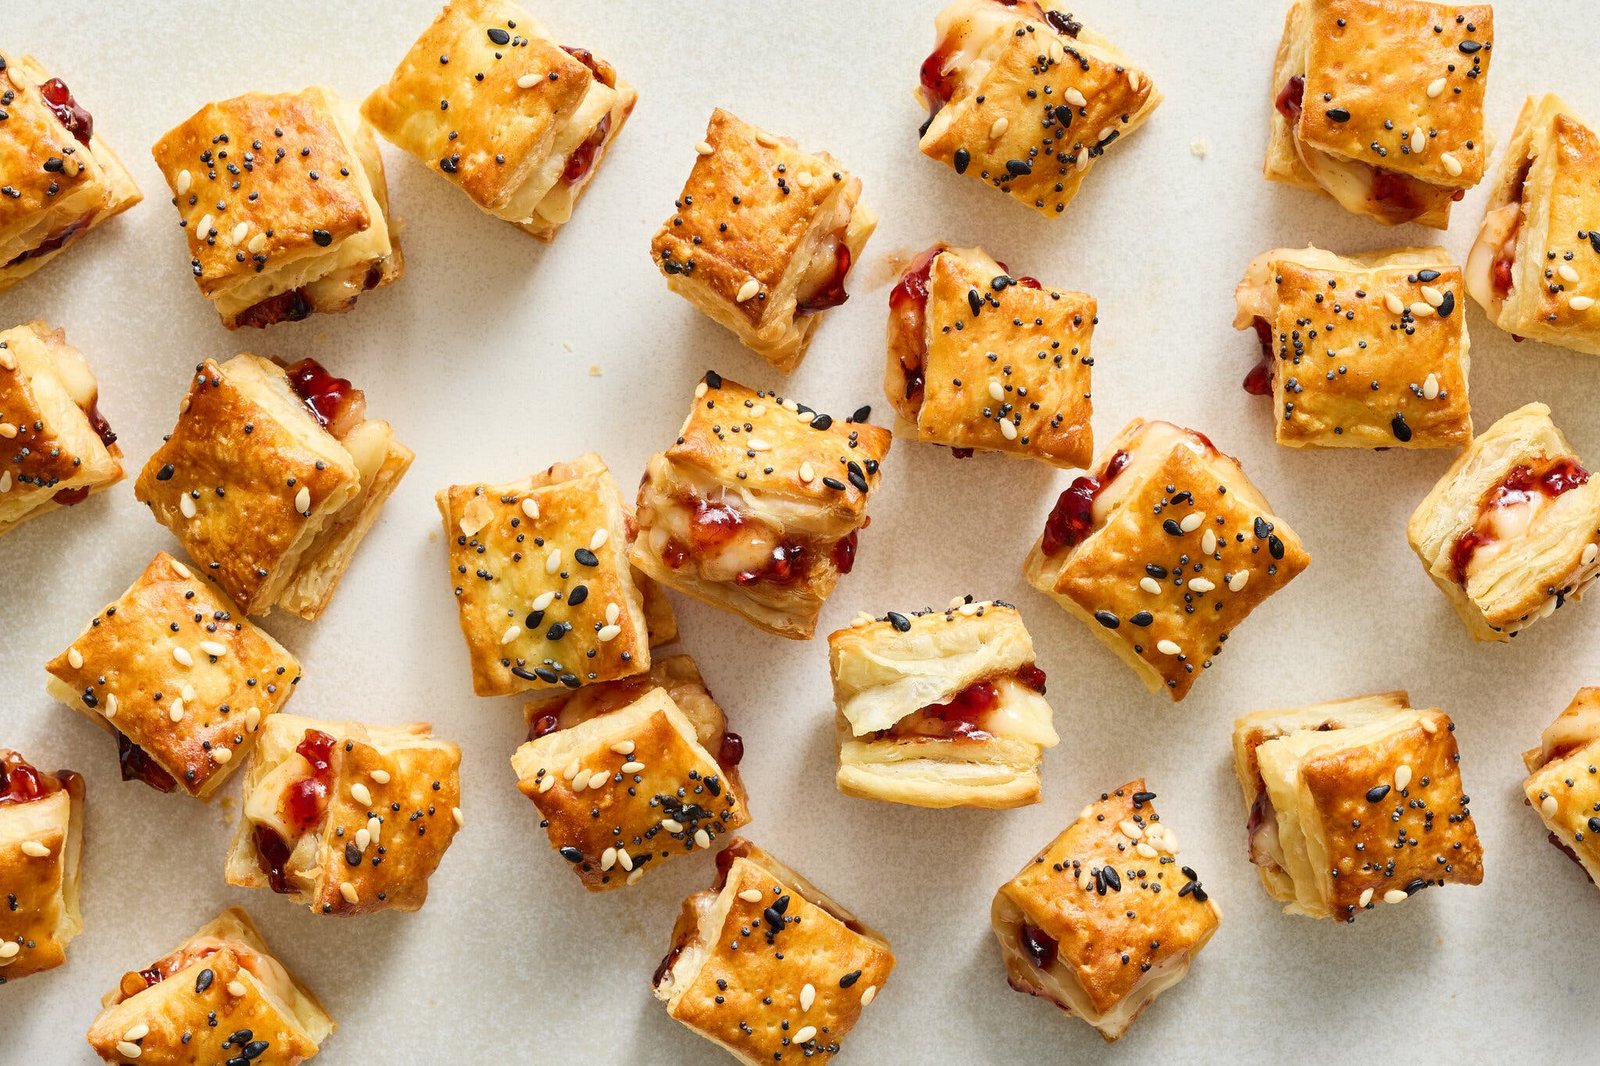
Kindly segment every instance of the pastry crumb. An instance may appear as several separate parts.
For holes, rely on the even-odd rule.
[[[1206,158],[1209,152],[1209,145],[1207,141],[1203,139],[1197,139],[1192,142],[1190,150],[1195,157],[1203,159]]]
[[[602,376],[602,368],[597,364],[593,364],[589,369],[590,376],[594,377],[598,377]]]

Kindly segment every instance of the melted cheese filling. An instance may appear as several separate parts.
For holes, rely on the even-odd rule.
[[[1137,471],[1142,467],[1156,467],[1176,447],[1187,448],[1203,458],[1209,458],[1215,451],[1193,434],[1167,422],[1150,422],[1132,445],[1126,450],[1128,458],[1122,472],[1100,491],[1094,501],[1092,513],[1096,527],[1101,525],[1138,483]]]
[[[594,78],[578,107],[566,124],[556,132],[550,150],[539,166],[529,174],[503,207],[492,213],[498,217],[516,223],[531,223],[536,216],[553,224],[565,222],[570,215],[574,189],[561,179],[569,157],[589,136],[618,101],[619,93]]]
[[[1464,271],[1464,280],[1469,293],[1493,318],[1498,315],[1507,294],[1498,292],[1493,279],[1495,264],[1502,260],[1515,261],[1516,245],[1523,219],[1523,208],[1520,201],[1506,204],[1488,213],[1469,255]]]

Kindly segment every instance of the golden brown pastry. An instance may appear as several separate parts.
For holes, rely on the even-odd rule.
[[[696,674],[679,682],[703,698],[693,706],[698,720],[690,720],[667,689],[640,677],[602,685],[569,713],[581,720],[562,728],[559,714],[550,730],[522,745],[511,759],[520,789],[539,809],[553,849],[569,863],[590,892],[636,884],[652,866],[678,855],[708,849],[750,820],[745,793],[735,765],[743,743],[729,744],[724,719]],[[725,768],[719,758],[730,750],[734,757]],[[718,732],[714,748],[705,745],[711,731]]]
[[[1526,337],[1592,354],[1600,354],[1600,262],[1600,229],[1593,229],[1600,214],[1600,138],[1555,94],[1527,98],[1496,177],[1480,232],[1469,256],[1466,270],[1468,290],[1492,323],[1520,339]]]
[[[629,517],[627,506],[601,457],[589,453],[517,482],[499,485],[475,484],[451,486],[435,495],[443,521],[460,624],[472,662],[474,692],[484,697],[529,690],[559,691],[639,673],[649,668],[651,638],[641,589],[628,563]]]
[[[640,533],[631,550],[632,563],[661,584],[740,615],[761,628],[792,639],[810,639],[822,607],[840,577],[853,569],[858,531],[868,525],[867,500],[878,484],[880,464],[892,445],[889,431],[854,419],[843,423],[768,391],[754,391],[709,371],[695,390],[695,403],[674,445],[650,458],[637,498]]]
[[[1484,92],[1493,44],[1492,7],[1404,0],[1296,0],[1289,10],[1274,66],[1272,92],[1276,94],[1265,167],[1268,180],[1324,192],[1347,210],[1386,225],[1414,222],[1439,229],[1447,227],[1451,205],[1483,178],[1490,147],[1483,121]]]
[[[1086,174],[1115,142],[1139,128],[1163,99],[1148,74],[1131,63],[1111,42],[1085,26],[1054,0],[953,0],[936,18],[938,44],[922,65],[919,95],[931,114],[920,133],[922,153],[1005,192],[1050,218],[1058,216],[1075,196]]]
[[[142,970],[128,971],[102,1001],[103,1009],[88,1032],[88,1042],[105,1062],[133,1065],[155,1063],[177,1066],[245,1062],[255,1066],[295,1066],[315,1056],[336,1025],[318,1000],[272,955],[245,910],[229,908],[168,954]]]
[[[383,166],[375,138],[358,113],[325,88],[311,87],[297,93],[251,93],[206,105],[160,140],[151,150],[170,187],[187,236],[193,277],[227,328],[256,327],[303,319],[312,313],[349,311],[362,293],[397,280],[404,266],[389,210]]]
[[[135,495],[175,534],[186,550],[247,614],[265,615],[277,606],[310,621],[326,608],[355,551],[415,456],[395,439],[388,422],[366,419],[365,393],[308,358],[285,368],[265,358],[245,353],[220,365],[210,359],[196,368],[176,427],[146,464],[136,482]]]
[[[416,912],[426,900],[429,880],[461,825],[458,745],[433,737],[431,725],[368,726],[358,722],[328,722],[282,713],[265,722],[242,788],[242,815],[227,859],[226,878],[230,885],[270,889],[310,908],[313,913],[349,916],[391,909]]]
[[[83,827],[84,780],[77,774],[66,770],[51,773],[37,770],[15,751],[0,747],[0,886],[4,886],[7,905],[0,909],[0,984],[63,965],[69,941],[84,930],[79,906]]]
[[[374,90],[362,105],[362,113],[383,136],[459,187],[486,213],[510,222],[543,241],[550,241],[566,222],[634,108],[638,93],[608,63],[585,48],[563,45],[518,5],[500,0],[451,0],[402,60],[387,83]]]
[[[689,896],[674,927],[671,946],[651,981],[657,998],[666,1003],[668,1014],[748,1066],[795,1061],[826,1063],[832,1060],[868,1005],[874,1001],[895,963],[887,940],[805,879],[742,837],[736,838],[718,856],[718,876],[712,888]]]
[[[1523,785],[1527,801],[1544,821],[1550,842],[1580,866],[1593,884],[1600,884],[1600,799],[1600,688],[1588,687],[1580,689],[1564,712],[1541,735],[1539,746],[1525,752],[1523,758],[1529,774]]]
[[[1045,998],[1094,1026],[1109,1044],[1121,1037],[1146,1007],[1185,976],[1193,958],[1215,932],[1221,915],[1190,866],[1175,867],[1179,844],[1153,807],[1154,793],[1145,790],[1144,779],[1135,779],[1085,807],[1076,820],[996,893],[990,917],[1013,989]]]
[[[1008,269],[980,249],[953,249],[940,242],[912,260],[890,295],[885,391],[899,416],[913,425],[916,439],[949,446],[960,456],[979,450],[1035,458],[1063,467],[1088,467],[1093,455],[1090,344],[1096,320],[1096,301],[1088,294],[1044,289],[1035,278],[1010,276]]]
[[[1409,541],[1431,578],[1445,592],[1476,641],[1505,641],[1570,601],[1578,600],[1600,569],[1600,489],[1551,420],[1548,407],[1534,402],[1506,415],[1471,443],[1412,514],[1407,528]]]
[[[207,800],[246,757],[262,725],[286,703],[300,677],[299,663],[275,639],[249,622],[220,589],[165,553],[160,552],[124,595],[99,613],[68,648],[46,664],[50,695],[105,728],[116,739],[123,780],[137,779],[164,793],[178,789]]]
[[[1439,709],[1412,709],[1405,692],[1398,691],[1329,702],[1298,709],[1259,711],[1238,719],[1233,736],[1235,767],[1248,815],[1249,854],[1270,896],[1285,903],[1285,913],[1352,922],[1359,910],[1401,902],[1427,887],[1452,883],[1476,885],[1482,881],[1482,852],[1460,778],[1453,721]]]
[[[142,201],[142,195],[118,156],[95,133],[95,119],[59,77],[50,77],[40,61],[32,56],[0,51],[0,88],[4,117],[0,122],[0,182],[5,192],[0,198],[0,293],[33,273],[96,226]]]
[[[1400,248],[1347,257],[1312,247],[1268,250],[1254,259],[1236,290],[1235,329],[1254,329],[1261,344],[1261,358],[1243,382],[1247,392],[1272,396],[1276,441],[1288,447],[1402,448],[1456,448],[1471,442],[1472,430],[1468,392],[1469,346],[1461,273],[1443,248]]]
[[[1035,664],[1033,644],[1017,610],[1007,603],[974,601],[970,596],[956,599],[945,611],[891,612],[879,620],[866,615],[828,637],[841,764],[835,780],[840,791],[853,796],[934,808],[963,806],[1004,809],[1039,802],[1042,751],[1059,743],[1044,696],[1046,676]]]
[[[68,344],[63,331],[38,320],[0,333],[0,535],[27,520],[59,508],[74,506],[92,494],[120,481],[124,475],[117,437],[98,409],[98,383],[81,351]]]
[[[719,108],[714,111],[673,215],[666,220],[652,241],[652,253],[670,288],[736,335],[743,344],[783,371],[798,367],[823,312],[846,301],[845,280],[876,226],[877,217],[860,202],[862,183],[825,152],[806,153],[793,140],[770,134]]]
[[[1187,695],[1199,671],[1210,667],[1234,629],[1256,607],[1298,575],[1311,561],[1294,532],[1276,515],[1233,458],[1220,452],[1205,435],[1167,423],[1134,419],[1111,444],[1096,472],[1075,479],[1059,498],[1024,565],[1026,579],[1088,625],[1140,675],[1152,692],[1164,690],[1175,703]]]

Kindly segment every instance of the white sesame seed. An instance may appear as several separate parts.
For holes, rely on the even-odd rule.
[[[364,827],[357,830],[354,837],[355,845],[359,852],[364,852],[371,842],[370,832]]]
[[[82,654],[74,647],[68,650],[67,657],[68,665],[75,670],[82,668],[84,661]]]
[[[590,776],[589,787],[592,790],[596,790],[608,782],[611,776],[609,771],[601,770],[597,770]]]
[[[199,240],[204,240],[211,229],[214,221],[214,215],[208,212],[202,216],[194,232],[194,236]]]
[[[802,462],[798,475],[801,482],[808,484],[814,480],[815,476],[815,470],[809,462]]]
[[[180,690],[180,698],[187,704],[195,701],[197,697],[196,693],[192,685],[184,684]]]
[[[210,753],[214,761],[220,765],[224,765],[230,762],[233,754],[232,750],[224,747],[218,747],[214,746]]]
[[[991,379],[988,383],[988,390],[992,398],[998,401],[1003,400],[1005,395],[1003,386],[997,379]]]
[[[584,791],[588,788],[590,780],[590,774],[586,773],[580,773],[569,780],[569,788],[575,793],[580,793]]]
[[[1586,310],[1593,306],[1595,302],[1593,298],[1586,296],[1578,295],[1569,298],[1569,307],[1575,311],[1581,311]]]
[[[579,772],[581,768],[581,764],[578,758],[574,757],[563,775],[569,780],[574,778]]]
[[[556,594],[552,591],[548,591],[541,594],[535,598],[531,605],[531,609],[536,612],[540,612],[546,610],[553,601]]]
[[[1427,285],[1420,286],[1420,292],[1426,302],[1435,308],[1440,307],[1444,300],[1444,296],[1442,292],[1435,287]]]
[[[1559,276],[1565,281],[1569,283],[1578,283],[1580,280],[1580,276],[1577,270],[1569,263],[1563,263],[1558,270]]]
[[[9,492],[12,486],[12,477],[10,471],[0,472],[0,493],[4,493]]]
[[[1463,166],[1457,157],[1452,153],[1442,153],[1440,158],[1448,174],[1453,177],[1459,177],[1463,172]]]
[[[600,868],[602,872],[607,872],[615,865],[617,856],[615,847],[607,847],[602,853],[600,861]]]
[[[179,510],[183,517],[187,519],[194,519],[197,514],[197,508],[193,498],[189,494],[185,493],[180,498]]]
[[[294,500],[295,508],[298,512],[305,514],[309,512],[311,507],[311,495],[308,487],[302,485],[299,489]]]
[[[371,816],[365,828],[370,842],[375,845],[380,844],[382,833],[382,822],[377,816]]]
[[[665,818],[660,823],[661,827],[669,833],[674,834],[679,834],[685,831],[682,824],[676,820],[671,818]]]
[[[247,994],[248,988],[241,980],[233,980],[228,983],[225,990],[232,996],[236,998],[240,998]]]
[[[227,652],[227,646],[217,641],[206,640],[199,642],[198,646],[201,651],[209,657],[218,658],[224,657]]]
[[[1228,578],[1228,587],[1231,592],[1238,593],[1244,589],[1249,579],[1249,571],[1239,571]]]
[[[592,551],[598,551],[606,544],[609,538],[609,530],[605,528],[600,528],[595,530],[591,537],[588,548]]]
[[[1387,293],[1385,296],[1385,305],[1390,312],[1397,315],[1405,313],[1405,305],[1401,299],[1394,293]]]
[[[1424,301],[1418,301],[1411,304],[1409,309],[1413,317],[1420,318],[1427,317],[1433,315],[1435,311],[1433,307]]]
[[[1185,516],[1179,523],[1180,529],[1185,533],[1190,533],[1199,528],[1207,516],[1202,512],[1194,512]]]
[[[124,1040],[120,1041],[116,1044],[116,1050],[119,1055],[128,1059],[136,1059],[140,1057],[142,1053],[142,1046]]]
[[[0,960],[8,960],[17,956],[20,952],[20,945],[12,941],[0,942]]]
[[[621,612],[619,604],[613,601],[607,604],[605,615],[607,625],[617,624]]]
[[[193,664],[193,658],[190,652],[181,646],[174,646],[172,649],[173,658],[181,665],[185,667],[191,667]]]
[[[636,748],[635,741],[631,740],[621,741],[610,745],[610,750],[617,754],[625,756],[632,755]]]
[[[995,119],[990,128],[989,134],[990,140],[997,140],[1004,136],[1009,126],[1009,118],[1002,116]]]
[[[746,442],[747,448],[751,451],[763,451],[770,450],[772,446],[765,438],[749,437]]]
[[[358,781],[352,784],[350,788],[350,794],[356,801],[364,806],[371,806],[373,801],[369,788],[363,783]]]
[[[173,559],[170,564],[173,570],[181,577],[185,579],[191,579],[193,575],[189,569],[183,564]]]
[[[1209,580],[1197,577],[1188,581],[1188,587],[1195,592],[1206,593],[1214,590],[1216,586]]]
[[[1425,732],[1431,734],[1436,734],[1438,727],[1434,719],[1430,718],[1422,718],[1419,723]]]
[[[1135,845],[1135,851],[1142,857],[1149,859],[1154,859],[1158,857],[1159,853],[1156,848],[1145,842],[1141,841]]]
[[[1136,92],[1140,89],[1142,82],[1142,78],[1139,72],[1133,69],[1129,69],[1127,73],[1129,85],[1132,91]]]
[[[695,149],[698,155],[707,156],[713,154],[713,149],[710,144],[702,140],[696,144]]]
[[[18,429],[15,424],[8,422],[0,422],[0,436],[9,439],[14,439],[18,434]]]
[[[645,768],[643,763],[636,761],[630,761],[625,763],[620,767],[622,773],[629,774],[638,773]]]
[[[1118,825],[1119,830],[1130,839],[1135,840],[1139,840],[1144,836],[1143,831],[1137,823],[1131,820],[1123,820]]]
[[[257,232],[249,241],[246,246],[248,251],[254,254],[259,254],[266,246],[269,240],[264,232]]]
[[[761,891],[757,889],[747,889],[738,893],[738,898],[749,903],[758,903],[763,899],[763,895]]]
[[[1390,904],[1397,904],[1404,901],[1407,897],[1407,893],[1403,890],[1399,889],[1390,889],[1383,894],[1383,902]]]
[[[1069,105],[1080,108],[1085,107],[1087,102],[1082,92],[1075,88],[1068,87],[1063,93],[1063,97]]]
[[[1581,565],[1586,567],[1592,564],[1600,554],[1600,545],[1593,543],[1588,543],[1584,548],[1581,559]]]
[[[625,847],[619,847],[617,857],[619,865],[626,871],[632,871],[634,868],[634,863],[632,858]]]
[[[694,396],[697,399],[703,398],[708,390],[708,386],[702,381],[696,385]]]
[[[803,1045],[814,1039],[817,1033],[816,1027],[808,1025],[802,1028],[795,1033],[793,1039],[795,1043]]]
[[[339,890],[341,895],[347,903],[353,905],[359,902],[359,896],[355,886],[351,883],[346,881],[340,883]]]
[[[252,706],[246,709],[245,718],[246,727],[248,732],[253,732],[257,730],[259,726],[261,718],[261,713],[258,707]]]
[[[813,178],[810,172],[802,171],[795,175],[795,184],[802,188],[809,188],[813,183]]]
[[[521,502],[521,510],[526,517],[532,520],[537,520],[540,516],[540,511],[537,501],[531,497],[526,497]]]
[[[187,169],[181,169],[177,177],[175,184],[175,191],[177,195],[182,196],[188,193],[192,185],[192,173]]]
[[[528,89],[533,87],[543,80],[541,76],[535,73],[528,73],[519,77],[516,82],[517,88]]]
[[[236,245],[243,242],[248,233],[249,229],[248,223],[240,221],[233,229],[231,235],[232,243]]]
[[[103,711],[105,718],[109,720],[114,718],[119,708],[119,702],[115,694],[108,694],[104,704]]]
[[[1217,538],[1214,530],[1208,528],[1203,534],[1201,543],[1202,553],[1208,556],[1215,552],[1217,545]]]
[[[1426,90],[1428,98],[1437,98],[1443,93],[1447,85],[1447,81],[1445,77],[1439,77],[1430,82]]]
[[[1424,399],[1431,401],[1438,398],[1440,391],[1440,387],[1437,375],[1431,372],[1425,380],[1422,387],[1422,394]]]
[[[548,774],[541,778],[538,787],[538,792],[541,794],[548,791],[554,785],[555,777]]]
[[[1368,887],[1362,891],[1357,904],[1362,908],[1366,908],[1370,904],[1374,891],[1372,887]]]
[[[1402,764],[1395,770],[1394,777],[1394,786],[1396,791],[1405,791],[1412,779],[1413,773],[1411,767],[1407,764]]]
[[[29,840],[23,842],[20,846],[22,852],[27,856],[37,858],[43,858],[51,855],[51,850],[45,845],[37,841]]]
[[[464,816],[460,806],[452,807],[452,816],[458,828],[464,828]]]
[[[1426,141],[1424,131],[1419,127],[1414,127],[1409,139],[1410,149],[1413,154],[1420,154],[1426,146]]]
[[[1017,439],[1018,431],[1015,425],[1010,419],[1002,418],[999,422],[1001,433],[1008,441]]]
[[[802,1012],[808,1011],[814,1003],[816,995],[816,991],[814,985],[808,982],[803,986],[799,995],[799,1004]]]
[[[501,645],[509,644],[522,634],[522,627],[512,623],[503,633],[500,639]]]
[[[737,303],[743,303],[755,297],[760,292],[760,284],[758,280],[752,277],[746,280],[737,292],[735,298]]]
[[[776,147],[779,143],[775,137],[764,131],[758,131],[755,136],[757,143],[765,147]]]
[[[547,556],[545,563],[545,569],[548,574],[554,574],[560,569],[562,560],[562,553],[560,547],[556,547],[551,549]]]
[[[602,626],[596,633],[596,639],[602,643],[611,641],[619,636],[622,630],[620,626],[613,624]]]
[[[391,775],[388,771],[381,769],[374,769],[369,772],[369,777],[376,783],[380,785],[387,785],[391,780]]]
[[[707,831],[703,828],[698,828],[693,835],[694,844],[703,849],[709,849],[711,846],[711,839]]]
[[[1177,655],[1181,653],[1181,647],[1171,640],[1163,639],[1157,643],[1157,650],[1161,653],[1167,655]]]
[[[1147,576],[1140,579],[1140,587],[1149,594],[1156,595],[1160,594],[1162,588],[1153,577]]]
[[[1541,810],[1544,816],[1548,818],[1553,817],[1558,813],[1559,806],[1557,801],[1554,796],[1546,794],[1541,802]]]
[[[861,994],[861,1005],[864,1009],[874,1000],[877,992],[877,985],[871,985]]]

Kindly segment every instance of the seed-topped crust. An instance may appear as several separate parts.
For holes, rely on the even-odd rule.
[[[0,985],[64,964],[68,942],[84,929],[79,907],[85,786],[82,777],[71,771],[37,772],[44,781],[45,794],[18,801],[15,789],[0,788],[0,884],[4,884],[5,905],[0,907]],[[20,754],[0,747],[0,776],[27,764]]]

